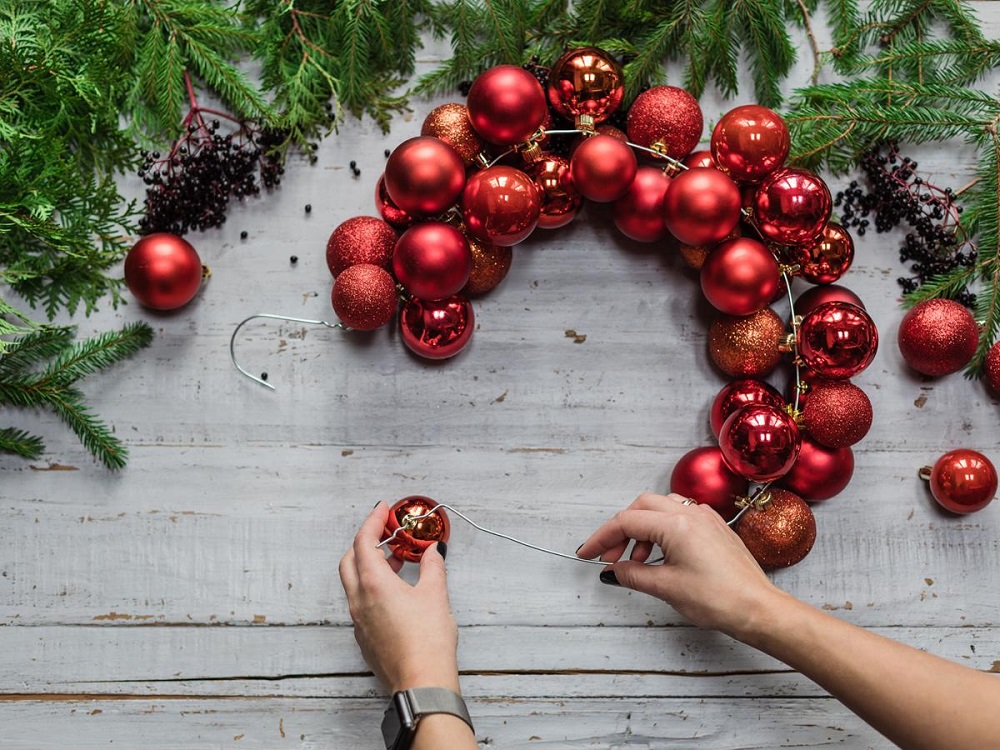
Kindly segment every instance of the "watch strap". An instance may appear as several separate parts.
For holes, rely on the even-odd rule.
[[[436,687],[413,688],[405,691],[412,713],[416,719],[429,714],[442,713],[453,715],[463,720],[474,731],[473,724],[464,699],[458,694],[449,689]]]

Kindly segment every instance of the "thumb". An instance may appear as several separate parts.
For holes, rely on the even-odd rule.
[[[625,560],[614,564],[612,569],[619,584],[624,587],[628,588],[666,600],[670,587],[671,572],[663,565],[649,565],[635,561]]]
[[[440,551],[444,543],[440,542],[425,549],[420,559],[419,568],[418,586],[425,587],[429,586],[435,588],[446,589],[446,573],[445,560]]]

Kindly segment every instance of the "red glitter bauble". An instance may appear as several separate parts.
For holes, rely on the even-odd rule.
[[[537,131],[542,124],[548,112],[545,93],[537,79],[529,72],[520,67],[512,65],[499,65],[485,71],[475,79],[469,91],[467,102],[470,120],[477,133],[488,142],[504,146],[524,142]]]
[[[863,439],[870,429],[873,419],[873,410],[869,399],[862,389],[848,382],[836,381],[832,382],[821,382],[811,387],[804,402],[800,399],[803,425],[808,434],[817,442],[831,448],[837,448],[853,445]]]
[[[929,474],[930,490],[935,500],[944,508],[952,512],[962,514],[971,513],[982,509],[994,499],[998,488],[998,476],[994,466],[987,457],[977,451],[966,449],[957,449],[944,454],[935,463]]]
[[[421,128],[421,135],[437,137],[452,147],[466,165],[471,164],[486,146],[471,124],[467,107],[459,103],[447,103],[434,108],[426,117]]]
[[[709,252],[700,271],[701,288],[707,299],[717,309],[729,315],[745,316],[764,308],[773,300],[781,282],[779,266],[773,255],[762,243],[750,238],[741,237],[721,244]]]
[[[794,565],[808,555],[814,545],[817,532],[815,520],[812,510],[800,497],[786,490],[769,488],[769,501],[761,510],[751,506],[736,523],[734,530],[761,567],[767,569],[777,569]]]
[[[991,346],[987,353],[985,360],[985,378],[988,386],[995,394],[1000,395],[1000,341]]]
[[[394,149],[386,162],[384,175],[386,191],[394,203],[402,210],[412,215],[431,216],[440,214],[455,203],[462,191],[465,183],[465,165],[453,148],[440,139],[427,136],[419,136],[405,141]]]
[[[372,217],[359,216],[348,219],[335,228],[328,240],[326,250],[326,261],[331,274],[336,277],[349,266],[361,263],[371,264],[388,269],[391,263],[392,255],[398,236],[397,232],[386,222]]]
[[[588,199],[597,202],[610,202],[616,200],[626,193],[637,172],[637,162],[633,149],[608,135],[594,135],[582,143],[575,151],[571,160],[571,167],[574,183],[582,195]]]
[[[438,503],[428,497],[416,495],[404,498],[391,507],[381,539],[384,540],[396,535],[387,545],[394,556],[404,561],[419,562],[425,550],[439,542],[447,542],[450,536],[450,523],[447,515],[443,509],[434,510]],[[414,517],[423,516],[433,511],[431,515],[412,523],[412,528],[407,528],[407,516]]]
[[[796,461],[802,442],[799,430],[793,418],[781,408],[765,404],[752,404],[737,410],[726,419],[720,430],[719,441],[723,456],[731,469],[739,475],[753,482],[769,482],[785,475]]]
[[[404,229],[410,226],[414,223],[414,218],[395,204],[389,196],[385,188],[385,179],[384,174],[379,177],[376,185],[375,196],[375,205],[379,213],[386,222],[397,229]]]
[[[714,320],[709,329],[708,342],[710,357],[721,370],[731,377],[759,377],[771,373],[781,360],[781,353],[778,346],[785,333],[785,325],[779,316],[769,307],[746,317],[721,315]]]
[[[704,123],[702,111],[696,98],[683,89],[671,86],[655,86],[642,93],[635,99],[628,112],[626,128],[630,141],[646,148],[657,150],[674,159],[682,159],[694,149],[701,137]]]
[[[821,377],[834,380],[840,380],[850,378],[867,368],[875,356],[878,346],[878,332],[874,323],[865,310],[846,302],[828,302],[818,306],[804,316],[798,330],[798,352],[807,366]]]
[[[785,400],[775,388],[766,382],[751,378],[742,378],[730,382],[720,390],[713,401],[710,411],[710,425],[714,436],[718,439],[722,425],[731,414],[742,407],[754,404],[764,404],[782,408],[785,404]]]
[[[790,148],[790,136],[787,126],[778,114],[763,106],[752,104],[736,107],[722,116],[715,126],[711,138],[711,151],[716,166],[737,181],[756,182],[781,167],[787,158]]]
[[[468,242],[472,257],[472,269],[468,282],[463,290],[463,294],[470,295],[480,294],[490,291],[499,285],[507,275],[512,263],[512,248],[501,246],[496,246],[471,237]]]
[[[471,176],[462,195],[461,204],[462,215],[468,232],[480,239],[497,245],[512,246],[527,238],[538,224],[541,210],[541,193],[534,181],[525,173],[515,168],[504,166],[492,166]]]
[[[403,307],[400,314],[400,329],[403,342],[413,353],[428,359],[438,360],[452,357],[464,349],[470,341],[474,330],[474,315],[471,303],[458,295],[447,299],[432,301],[411,298]]]
[[[348,267],[337,276],[332,292],[332,303],[334,311],[343,323],[353,329],[365,331],[377,329],[389,322],[397,311],[398,299],[395,282],[390,274],[382,267],[366,263],[360,263]]]
[[[717,447],[700,447],[685,453],[673,468],[670,479],[670,491],[695,500],[700,504],[709,505],[725,520],[731,519],[737,513],[736,500],[747,495],[748,489],[747,480],[733,473],[723,458],[721,450]]]
[[[428,222],[415,225],[402,234],[396,244],[392,262],[395,277],[411,295],[426,300],[435,300],[452,296],[461,290],[469,280],[472,267],[472,258],[468,243],[462,233],[449,225],[438,222]]]
[[[910,367],[924,375],[940,376],[956,372],[967,365],[976,351],[979,332],[975,320],[969,310],[956,301],[945,299],[931,299],[920,303],[907,312],[900,323],[897,339],[900,352]]]
[[[153,233],[140,238],[126,255],[124,266],[124,278],[129,289],[142,306],[163,311],[178,309],[191,301],[198,292],[205,272],[197,252],[191,244],[179,236],[168,233]]]
[[[832,284],[812,287],[803,292],[795,301],[795,311],[797,315],[804,316],[820,305],[829,302],[837,301],[852,304],[860,308],[865,309],[863,302],[853,291],[841,286]]]
[[[819,237],[830,218],[832,210],[832,198],[828,188],[821,178],[806,170],[795,168],[785,168],[769,174],[761,183],[754,196],[753,214],[756,227],[766,240],[782,245],[799,245],[812,243]]]
[[[664,201],[664,214],[667,228],[682,243],[698,246],[715,244],[727,236],[738,224],[741,213],[741,200],[739,188],[727,175],[714,168],[693,168],[676,175],[672,180]]]
[[[700,150],[691,153],[683,160],[683,164],[689,168],[714,168],[716,167],[711,150]]]
[[[547,93],[549,103],[555,112],[580,126],[581,118],[588,118],[591,125],[603,122],[618,108],[624,95],[624,81],[621,66],[603,50],[590,47],[571,49],[561,56],[552,66],[549,73]]]
[[[650,166],[641,166],[637,171],[625,194],[615,201],[612,214],[615,225],[626,237],[641,242],[654,242],[663,238],[666,233],[663,205],[666,193],[671,181],[661,168]]]
[[[807,436],[803,436],[798,457],[791,468],[778,482],[780,486],[790,490],[809,502],[817,502],[830,498],[842,491],[849,483],[853,475],[854,465],[853,450],[849,447],[829,448],[818,443]]]
[[[540,192],[541,202],[538,228],[553,229],[568,225],[577,215],[582,205],[583,198],[575,185],[568,160],[559,156],[546,155],[526,168],[525,173],[533,179]]]

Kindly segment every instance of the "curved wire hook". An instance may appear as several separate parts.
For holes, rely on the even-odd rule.
[[[331,323],[327,321],[301,318],[267,313],[256,313],[242,320],[233,331],[230,342],[230,351],[231,361],[238,371],[250,379],[273,391],[275,387],[261,378],[252,374],[239,364],[235,352],[235,344],[236,336],[244,325],[250,321],[258,318],[262,318],[314,325],[319,325],[329,328],[348,331],[353,330],[341,323]]]

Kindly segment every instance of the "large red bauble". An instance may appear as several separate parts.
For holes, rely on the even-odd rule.
[[[396,244],[392,261],[395,277],[411,295],[426,300],[434,300],[449,297],[460,291],[468,281],[472,270],[472,257],[468,243],[462,233],[449,225],[438,222],[428,222],[415,225],[402,234]]]
[[[392,542],[387,545],[394,556],[401,560],[412,562],[419,562],[425,550],[439,542],[447,542],[450,535],[450,523],[444,509],[438,509],[425,518],[415,522],[412,528],[405,528],[408,516],[414,517],[423,516],[436,508],[438,503],[428,497],[416,495],[407,497],[394,504],[391,508],[383,531],[382,540],[388,539],[399,530]]]
[[[485,71],[475,79],[469,91],[467,102],[470,120],[477,133],[487,142],[506,146],[524,142],[537,131],[542,124],[548,112],[545,93],[537,79],[530,73],[522,68],[512,65],[499,65]]]
[[[698,167],[681,172],[672,179],[664,201],[664,215],[668,230],[682,243],[698,246],[715,244],[723,239],[736,227],[741,215],[741,198],[738,186],[725,174],[714,168]]]
[[[987,353],[985,360],[985,378],[988,386],[995,394],[1000,395],[1000,341],[991,346]]]
[[[199,257],[193,246],[181,237],[168,233],[154,233],[142,237],[130,250],[126,256],[124,266],[124,277],[129,290],[141,304],[149,308],[166,311],[180,308],[193,299],[200,287],[204,270]]]
[[[541,203],[538,227],[545,229],[559,228],[571,222],[579,212],[583,199],[574,182],[569,163],[565,158],[553,155],[547,155],[526,168],[525,172],[533,179],[540,192]]]
[[[704,123],[702,111],[696,98],[683,89],[671,86],[654,86],[637,96],[628,112],[626,128],[630,140],[640,146],[658,151],[673,159],[680,160],[689,154],[701,137]]]
[[[716,166],[727,173],[735,180],[743,182],[756,182],[782,166],[787,158],[790,148],[790,136],[787,126],[778,114],[763,106],[752,104],[736,107],[722,116],[714,128],[711,139],[712,156]]]
[[[833,284],[811,287],[805,291],[796,298],[794,308],[797,315],[804,316],[820,305],[829,302],[835,301],[844,302],[855,305],[861,309],[865,309],[863,302],[855,293],[845,287]]]
[[[503,246],[513,246],[528,237],[538,224],[541,210],[541,193],[534,181],[524,172],[508,166],[494,166],[471,175],[462,195],[461,210],[467,230],[481,240]]]
[[[700,504],[709,505],[728,522],[737,512],[736,501],[748,493],[748,481],[732,472],[726,463],[719,447],[700,447],[685,453],[673,468],[670,479],[670,491],[695,500]]]
[[[721,370],[731,377],[763,376],[775,369],[781,360],[779,341],[785,334],[785,324],[771,308],[765,308],[746,317],[721,315],[714,320],[709,329],[708,342],[710,357]]]
[[[638,168],[635,176],[625,194],[615,201],[613,208],[613,220],[616,226],[626,237],[641,242],[654,242],[663,238],[666,233],[663,206],[664,199],[671,180],[660,167],[643,166]]]
[[[753,404],[741,408],[730,415],[720,428],[719,441],[724,458],[729,467],[739,475],[753,482],[769,482],[785,475],[796,461],[802,442],[799,430],[793,418],[781,408],[765,404]]]
[[[337,276],[332,292],[331,299],[334,311],[343,323],[353,329],[365,331],[377,329],[390,321],[396,312],[398,304],[398,298],[395,281],[385,269],[376,265],[365,263],[360,263],[348,267]]]
[[[931,492],[936,501],[944,508],[955,513],[964,514],[980,510],[990,503],[996,495],[998,487],[998,476],[995,468],[986,456],[976,451],[967,449],[958,449],[946,453],[937,460],[930,472],[929,480]]]
[[[798,352],[807,366],[821,377],[834,380],[849,379],[869,366],[875,356],[878,346],[878,331],[870,316],[862,309],[846,302],[827,302],[815,308],[804,316],[798,330]]]
[[[748,237],[741,237],[721,244],[708,253],[700,272],[701,288],[707,299],[717,309],[729,315],[745,316],[764,308],[773,300],[781,282],[779,265],[772,254],[762,243]]]
[[[471,303],[463,297],[454,296],[446,299],[431,301],[412,298],[404,305],[400,313],[400,329],[403,342],[413,353],[428,359],[438,360],[452,357],[464,349],[470,341],[474,330],[474,313]]]
[[[808,246],[797,248],[793,255],[793,259],[800,267],[799,275],[805,280],[813,284],[829,284],[841,278],[850,267],[854,259],[855,249],[852,237],[843,226],[829,221],[820,236],[814,243]]]
[[[761,182],[754,196],[754,223],[764,239],[782,245],[798,245],[812,243],[820,235],[830,218],[832,210],[832,198],[828,188],[821,178],[806,170],[795,168],[784,168],[770,174]]]
[[[457,103],[447,103],[437,107],[428,114],[421,127],[421,135],[437,137],[452,147],[466,165],[471,164],[486,146],[474,129],[470,121],[467,106]]]
[[[386,163],[384,175],[386,191],[395,205],[409,214],[430,216],[442,213],[456,202],[465,184],[465,164],[453,148],[439,138],[427,136],[418,136],[405,141],[393,150]]]
[[[414,223],[414,218],[395,204],[389,196],[385,188],[385,177],[383,173],[379,178],[376,185],[375,196],[375,204],[379,213],[386,222],[397,229],[404,229],[410,226]]]
[[[574,183],[583,196],[595,202],[610,202],[618,199],[627,191],[636,174],[637,162],[634,152],[630,147],[608,135],[595,135],[585,140],[575,151],[571,160],[571,167]]]
[[[907,363],[915,370],[925,375],[939,376],[956,372],[967,365],[975,353],[979,334],[976,322],[969,310],[956,301],[945,299],[931,299],[920,303],[907,312],[900,323],[897,339],[900,351]]]
[[[721,389],[713,401],[710,411],[710,425],[714,436],[718,439],[723,423],[732,413],[741,408],[753,404],[764,404],[782,408],[785,404],[785,400],[775,388],[766,382],[751,378],[742,378],[730,382]]]
[[[554,63],[549,71],[547,92],[549,104],[560,115],[580,125],[582,118],[588,118],[591,125],[603,122],[618,108],[624,95],[624,79],[621,66],[603,50],[590,47],[570,49]]]
[[[800,561],[812,550],[816,537],[816,523],[811,509],[800,497],[786,490],[769,488],[770,501],[761,509],[750,507],[735,525],[735,531],[761,567],[767,569],[774,569],[788,567]]]
[[[807,501],[814,502],[825,500],[841,492],[849,483],[853,475],[854,465],[853,452],[850,447],[828,448],[805,436],[802,440],[798,457],[789,471],[777,481],[780,486],[790,490]]]
[[[331,274],[336,277],[349,266],[361,263],[367,263],[389,269],[394,248],[398,237],[397,232],[386,222],[373,217],[357,216],[346,220],[334,229],[328,240],[326,250],[326,261]]]
[[[863,439],[870,429],[873,419],[873,410],[869,399],[862,389],[848,382],[841,381],[821,382],[811,387],[805,400],[800,399],[803,425],[808,434],[817,442],[831,448],[836,448],[853,445]]]

